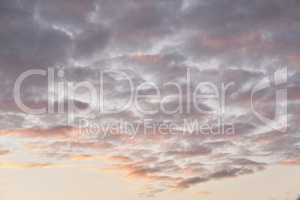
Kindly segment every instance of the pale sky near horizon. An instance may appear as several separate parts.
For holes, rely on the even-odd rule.
[[[192,200],[196,199],[217,200],[222,199],[229,200],[233,199],[254,200],[283,200],[296,199],[299,193],[300,173],[300,166],[278,166],[272,167],[263,172],[252,175],[247,175],[237,178],[226,179],[219,181],[214,181],[202,184],[185,191],[180,191],[168,190],[151,197],[144,196],[142,193],[148,190],[146,182],[137,179],[129,180],[124,175],[109,173],[105,173],[95,169],[84,169],[80,167],[72,165],[67,167],[61,168],[31,169],[1,169],[0,172],[1,179],[0,183],[4,186],[0,188],[0,200],[16,200],[23,199],[38,200],[42,199],[46,200],[51,199],[62,200],[68,199],[77,200],[88,199],[93,200],[104,199],[117,200],[121,199],[142,200],[152,199],[163,200],[167,199],[180,200]]]
[[[91,200],[102,199],[205,200],[296,200],[300,192],[300,0],[0,0],[0,200]]]

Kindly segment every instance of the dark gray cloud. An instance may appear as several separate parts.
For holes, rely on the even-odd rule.
[[[106,44],[107,44],[109,36],[109,32],[103,28],[99,27],[95,29],[93,27],[87,30],[86,30],[77,36],[75,46],[73,57],[75,59],[87,59],[91,57],[101,53],[101,51]]]
[[[36,7],[37,5],[37,13],[41,19],[47,23],[52,24],[59,26],[64,27],[73,31],[79,30],[84,27],[87,23],[89,14],[96,10],[95,4],[97,2],[93,0],[88,0],[84,2],[78,0],[74,1],[64,0],[66,1],[53,0],[55,1],[46,1],[38,1]]]

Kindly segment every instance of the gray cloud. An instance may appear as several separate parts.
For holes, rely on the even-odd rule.
[[[91,0],[85,1],[75,0],[1,0],[0,5],[0,76],[1,80],[0,109],[0,137],[25,139],[41,157],[48,159],[58,158],[64,161],[80,154],[91,158],[96,155],[107,156],[112,169],[120,170],[133,177],[150,179],[163,184],[157,189],[150,190],[151,194],[171,187],[186,188],[208,181],[254,173],[271,165],[280,163],[296,165],[299,161],[300,144],[299,127],[299,102],[300,26],[299,1],[293,0],[282,1],[276,0],[221,0],[201,1],[189,0],[137,1]],[[144,81],[151,81],[159,87],[163,97],[170,97],[165,106],[173,110],[179,102],[176,89],[163,86],[167,82],[174,82],[183,87],[183,95],[187,94],[186,71],[191,70],[191,88],[195,89],[199,82],[221,83],[233,83],[226,93],[227,107],[225,122],[234,124],[236,134],[230,136],[190,135],[180,128],[167,130],[165,135],[138,135],[132,138],[127,135],[110,135],[101,139],[95,138],[84,141],[76,141],[72,134],[76,128],[67,123],[67,112],[41,115],[30,115],[22,112],[15,105],[12,92],[15,79],[23,72],[32,69],[62,69],[66,73],[63,80],[70,84],[74,84],[86,81],[93,84],[99,92],[99,71],[110,70],[122,71],[129,75],[136,87]],[[288,66],[289,74],[288,93],[289,127],[286,135],[271,130],[254,116],[251,110],[250,94],[253,88],[262,78],[271,76],[274,71],[283,66]],[[63,98],[55,101],[55,111],[59,105],[66,105],[68,100],[73,100],[82,109],[92,106],[93,111],[90,117],[97,124],[106,121],[115,121],[120,119],[140,125],[142,120],[149,119],[151,123],[163,124],[167,121],[182,125],[184,119],[196,119],[202,124],[210,124],[215,122],[215,114],[202,113],[194,110],[188,113],[177,113],[170,115],[160,111],[155,114],[143,115],[132,107],[120,114],[99,114],[91,103],[86,91],[80,91],[76,99]],[[105,108],[112,109],[124,104],[132,92],[125,80],[114,74],[107,74],[103,81],[105,88],[103,94],[106,98]],[[48,104],[47,77],[29,79],[23,86],[22,94],[27,105],[35,107],[44,106]],[[256,109],[268,116],[273,116],[275,106],[274,97],[276,88],[272,86],[256,95]],[[142,101],[144,108],[157,108],[158,103],[145,97]],[[207,111],[214,110],[215,102],[199,102],[200,107]],[[147,88],[139,90],[144,94],[151,94],[152,90]],[[184,99],[184,110],[193,103]],[[8,147],[3,145],[3,156]]]

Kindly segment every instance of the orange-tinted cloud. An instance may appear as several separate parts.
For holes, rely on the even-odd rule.
[[[56,166],[50,163],[23,163],[9,162],[5,162],[1,163],[0,161],[0,170],[1,168],[4,169],[29,169],[42,168],[46,168],[53,167]]]

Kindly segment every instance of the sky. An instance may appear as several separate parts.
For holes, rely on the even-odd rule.
[[[0,0],[0,178],[0,200],[44,200],[123,199],[228,200],[296,200],[300,193],[300,98],[300,1],[294,0],[90,0]]]

